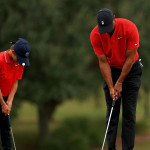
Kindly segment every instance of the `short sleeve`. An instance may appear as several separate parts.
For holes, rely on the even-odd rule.
[[[104,53],[102,47],[101,40],[98,34],[93,32],[91,32],[90,38],[92,46],[96,55],[103,55]]]
[[[139,47],[139,33],[137,27],[136,28],[135,24],[132,23],[131,26],[128,27],[128,30],[127,35],[128,33],[127,38],[127,50],[131,50],[136,49]]]
[[[23,72],[24,66],[19,65],[18,75],[17,77],[18,81],[20,79],[22,79]]]
[[[2,66],[2,62],[0,60],[0,74],[1,72]]]

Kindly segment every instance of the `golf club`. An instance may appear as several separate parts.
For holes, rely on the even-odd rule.
[[[11,135],[12,137],[14,148],[16,150],[16,147],[14,137],[11,125],[10,115],[8,115],[9,120],[10,124]]]
[[[106,138],[109,126],[112,114],[113,110],[116,100],[113,100],[112,105],[112,106],[109,118],[106,130],[104,139],[102,147],[102,150],[103,150]]]

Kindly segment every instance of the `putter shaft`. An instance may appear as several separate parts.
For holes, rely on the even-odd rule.
[[[11,134],[13,142],[14,148],[16,150],[16,147],[14,137],[11,125],[10,116],[7,117],[9,117],[10,127]]]
[[[114,100],[112,104],[112,106],[109,118],[107,125],[107,126],[104,139],[102,147],[102,150],[104,149],[104,146],[107,134],[110,122],[113,110],[116,100]]]

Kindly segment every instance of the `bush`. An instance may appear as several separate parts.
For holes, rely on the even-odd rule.
[[[149,126],[147,120],[143,120],[145,119],[137,121],[136,126],[136,133],[138,134],[143,132],[147,132],[149,130]]]
[[[51,138],[46,140],[45,141],[41,146],[41,149],[48,150],[87,150],[91,148],[92,147],[99,147],[102,142],[104,136],[105,128],[105,122],[104,120],[100,121],[92,121],[86,118],[77,118],[75,119],[69,119],[64,121],[61,127],[60,127],[54,131],[53,132]]]

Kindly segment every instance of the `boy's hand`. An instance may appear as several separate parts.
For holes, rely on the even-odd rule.
[[[1,105],[2,109],[2,113],[6,114],[4,115],[9,115],[9,109],[7,104],[5,103]]]
[[[9,116],[12,106],[12,102],[7,101],[6,103],[8,107],[8,114]]]

